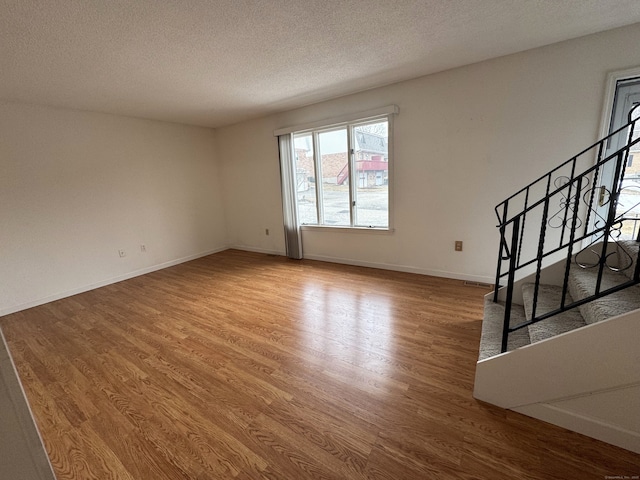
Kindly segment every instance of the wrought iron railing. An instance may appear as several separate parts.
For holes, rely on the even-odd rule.
[[[494,301],[504,300],[505,306],[502,340],[502,352],[506,352],[510,333],[640,282],[640,262],[636,262],[632,279],[610,288],[603,288],[602,281],[605,269],[618,271],[630,268],[634,263],[634,258],[616,255],[617,243],[633,222],[633,239],[640,241],[640,233],[636,227],[638,220],[634,210],[640,205],[640,186],[624,184],[625,170],[631,158],[630,152],[640,141],[633,134],[640,110],[638,105],[629,112],[629,122],[509,197],[495,208],[499,223],[500,243],[494,295]],[[538,301],[543,269],[553,264],[564,264],[561,301],[557,308],[537,315]],[[530,320],[511,326],[511,309],[514,297],[514,283],[525,276],[533,276],[534,289]],[[568,300],[568,285],[571,268],[597,268],[597,280],[592,294],[578,300]],[[637,189],[638,201],[625,191]]]

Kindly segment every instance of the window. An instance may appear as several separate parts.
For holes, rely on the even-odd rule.
[[[389,151],[389,117],[385,116],[363,121],[293,133],[298,222],[302,225],[314,225],[344,227],[377,228],[389,229],[389,186],[391,161]]]

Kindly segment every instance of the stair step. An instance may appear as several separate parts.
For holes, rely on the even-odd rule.
[[[618,244],[618,264],[620,267],[625,269],[621,271],[628,279],[632,279],[635,271],[635,266],[639,251],[640,243],[632,240],[622,240],[617,242]],[[628,265],[631,260],[631,264],[628,268],[624,268]],[[620,251],[622,249],[626,254]]]
[[[562,313],[528,326],[531,343],[535,343],[554,336],[585,326],[586,322],[577,307]],[[539,284],[538,300],[536,310],[536,315],[539,316],[554,310],[560,308],[562,296],[562,287],[544,284]],[[522,287],[525,313],[527,321],[530,321],[532,317],[532,310],[535,285],[532,283],[525,283]],[[571,304],[573,300],[568,292],[565,300],[565,304]]]
[[[490,297],[485,298],[484,313],[480,346],[479,360],[491,357],[501,353],[502,332],[505,310],[505,306],[503,302],[494,303]],[[529,333],[525,327],[510,334],[507,350],[508,351],[530,344]],[[514,304],[511,311],[510,324],[512,327],[526,321],[524,306]]]
[[[587,324],[591,324],[640,308],[640,285],[635,285],[580,306],[580,311]],[[575,265],[571,269],[569,281],[569,291],[574,299],[580,300],[594,294],[598,272],[598,268],[583,269]],[[614,272],[605,268],[602,275],[601,291],[614,287],[629,280],[624,273]]]

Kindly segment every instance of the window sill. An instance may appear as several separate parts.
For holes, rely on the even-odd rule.
[[[301,231],[328,232],[347,233],[387,235],[393,234],[396,230],[394,228],[374,227],[350,227],[338,226],[316,225],[303,225],[300,227]]]

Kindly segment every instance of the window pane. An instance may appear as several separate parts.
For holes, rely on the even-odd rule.
[[[294,135],[295,163],[297,196],[298,212],[298,220],[300,224],[318,224],[316,202],[315,174],[314,163],[312,134]]]
[[[347,128],[336,130],[318,134],[318,145],[322,176],[322,204],[324,216],[324,225],[350,226],[349,191],[349,177],[347,147]]]
[[[354,128],[355,171],[357,175],[356,190],[356,226],[388,227],[389,221],[389,197],[388,192],[389,174],[388,135],[388,124],[386,120],[364,125],[360,125]]]

